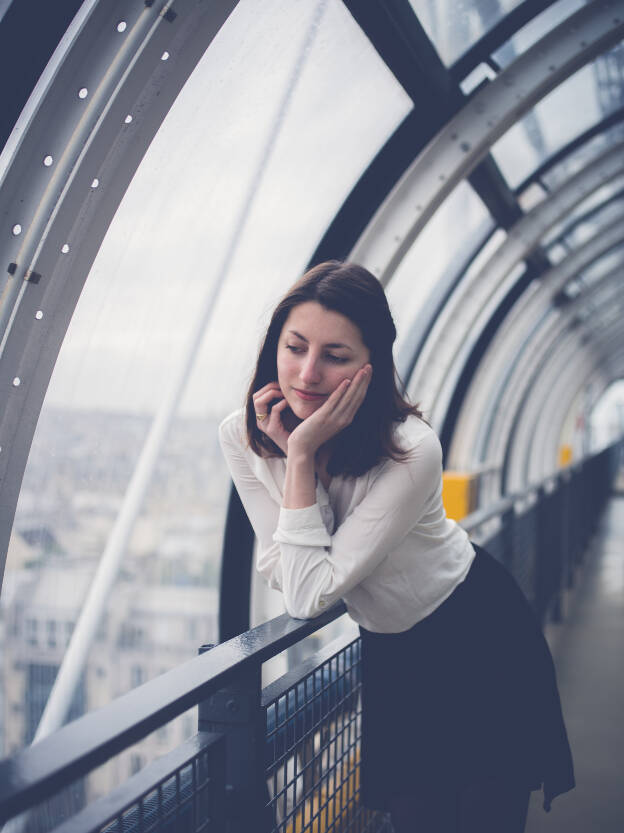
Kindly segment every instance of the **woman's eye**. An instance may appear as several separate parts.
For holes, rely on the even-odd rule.
[[[287,344],[286,348],[294,353],[298,353],[302,352],[302,348],[295,345],[291,345]]]
[[[349,360],[345,357],[341,357],[333,355],[328,355],[327,358],[331,361],[337,363],[344,363],[348,361]]]

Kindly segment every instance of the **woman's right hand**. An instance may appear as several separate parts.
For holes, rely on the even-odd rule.
[[[257,419],[258,428],[264,433],[286,454],[288,450],[288,440],[290,433],[285,427],[282,420],[282,413],[289,406],[277,382],[270,382],[254,394],[252,398]],[[258,419],[258,415],[268,415],[263,419]]]

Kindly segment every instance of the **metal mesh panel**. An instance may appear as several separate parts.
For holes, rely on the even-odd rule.
[[[140,797],[113,822],[100,830],[104,833],[151,833],[151,831],[192,831],[196,833],[216,830],[212,822],[210,789],[211,785],[209,756],[209,750],[205,750],[190,762],[165,779],[146,794]]]
[[[143,833],[222,833],[224,820],[225,770],[225,751],[223,738],[201,733],[173,752],[154,762],[103,799],[94,802],[78,814],[53,831],[53,833]]]
[[[360,747],[361,725],[360,672],[360,639],[355,639],[266,705],[267,745],[267,775],[269,787],[269,804],[276,833],[379,833],[393,830],[385,815],[366,810],[360,803]]]

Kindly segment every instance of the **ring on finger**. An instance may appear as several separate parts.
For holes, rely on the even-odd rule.
[[[260,413],[256,412],[256,417],[258,421],[262,421],[267,418],[268,414],[266,413]]]

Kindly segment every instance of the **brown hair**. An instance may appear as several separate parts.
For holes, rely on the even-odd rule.
[[[403,459],[406,453],[393,439],[394,422],[403,422],[411,413],[422,418],[420,410],[405,400],[399,391],[397,373],[393,362],[392,349],[396,331],[384,291],[379,281],[363,266],[333,260],[322,263],[310,269],[296,282],[279,303],[274,311],[259,353],[255,370],[246,398],[246,423],[250,448],[260,456],[285,456],[282,450],[257,427],[252,395],[269,382],[277,380],[277,350],[280,334],[291,310],[302,303],[315,301],[325,308],[342,314],[359,328],[363,341],[369,350],[373,373],[367,393],[351,424],[340,432],[340,442],[333,445],[327,468],[329,474],[362,475],[384,458]]]

